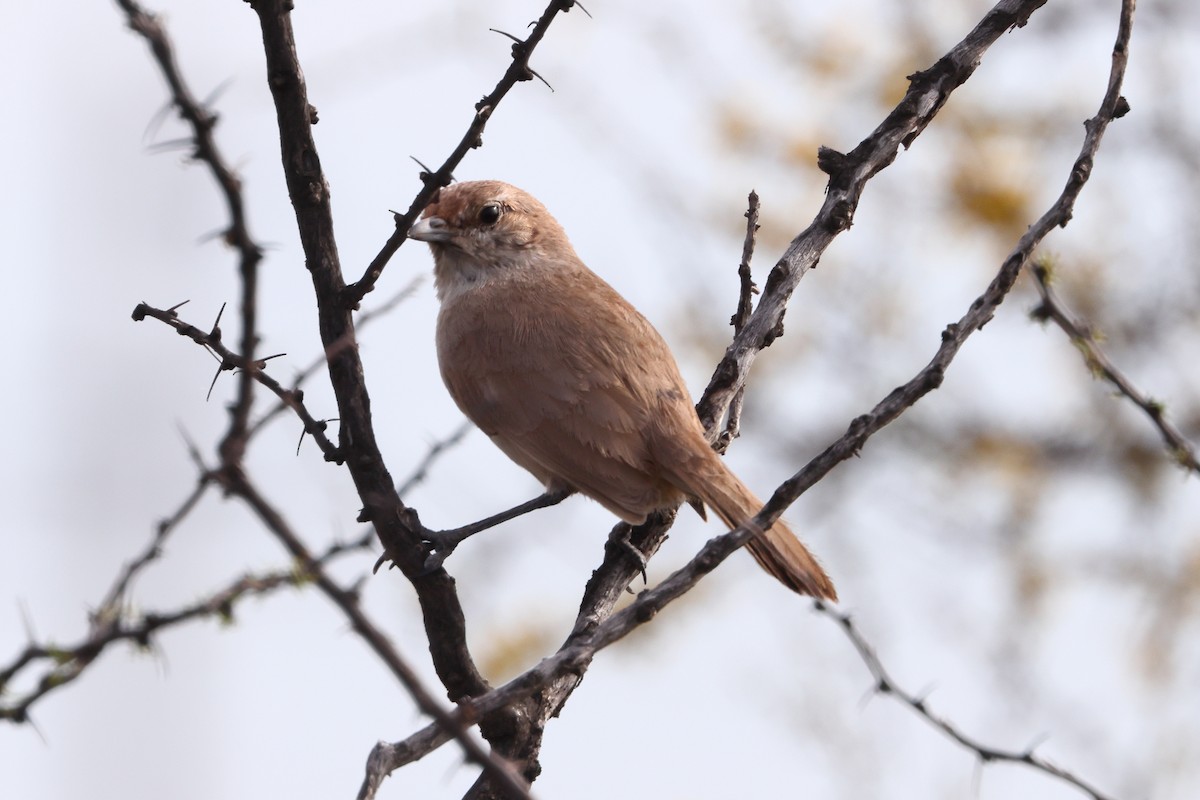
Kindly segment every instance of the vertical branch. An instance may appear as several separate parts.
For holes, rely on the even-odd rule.
[[[739,285],[739,298],[737,308],[730,321],[737,337],[749,321],[752,313],[752,295],[757,294],[758,290],[752,278],[751,265],[756,242],[760,207],[759,198],[756,192],[752,190],[748,197],[748,208],[745,214],[747,222],[742,254],[738,269]],[[724,429],[717,438],[714,447],[719,453],[724,454],[732,442],[740,433],[740,418],[743,406],[745,389],[744,383],[736,392],[730,402]],[[715,426],[708,431],[710,436],[716,434]]]
[[[359,520],[372,522],[389,555],[414,585],[421,605],[433,663],[452,700],[486,691],[488,686],[467,651],[465,618],[452,580],[443,570],[424,575],[417,514],[400,501],[377,444],[371,420],[371,409],[350,310],[340,299],[345,286],[335,239],[329,189],[310,129],[317,121],[316,109],[310,105],[293,34],[288,0],[254,0],[251,5],[259,18],[263,37],[267,79],[276,108],[283,169],[318,307],[318,322],[340,418],[339,456],[347,466],[363,505]]]
[[[230,425],[219,447],[222,463],[231,466],[239,466],[245,450],[254,389],[254,353],[257,343],[257,309],[258,267],[263,251],[250,234],[240,180],[224,159],[215,142],[214,134],[217,118],[197,99],[183,79],[170,41],[156,16],[146,11],[134,0],[117,0],[119,7],[125,12],[129,27],[146,40],[168,85],[173,105],[191,129],[194,148],[192,158],[205,164],[216,181],[228,210],[229,224],[223,235],[224,242],[238,250],[241,281],[241,353],[251,366],[238,374],[237,397],[230,410]]]

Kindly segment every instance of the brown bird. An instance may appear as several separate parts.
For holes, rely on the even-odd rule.
[[[763,505],[709,446],[672,353],[656,329],[629,303],[581,261],[560,225],[540,202],[519,188],[497,181],[477,181],[442,187],[408,235],[429,244],[434,258],[436,292],[441,304],[435,339],[442,377],[456,404],[506,455],[541,481],[549,493],[583,492],[630,524],[642,523],[652,511],[689,501],[707,504],[731,529],[748,521]],[[834,585],[812,555],[781,520],[749,540],[746,547],[764,569],[795,592],[836,600]]]

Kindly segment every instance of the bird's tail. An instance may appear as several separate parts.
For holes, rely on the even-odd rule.
[[[835,601],[837,596],[833,583],[815,558],[784,522],[780,520],[764,531],[758,532],[747,542],[746,547],[762,568],[790,589],[800,594]],[[732,529],[750,520],[763,504],[725,465],[718,455],[711,453],[713,458],[686,476],[679,476],[689,492],[704,502]]]

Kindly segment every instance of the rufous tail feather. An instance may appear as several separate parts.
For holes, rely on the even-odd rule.
[[[769,529],[755,534],[745,546],[762,568],[794,592],[836,602],[837,596],[833,583],[815,558],[784,522],[778,520]],[[764,504],[719,460],[720,472],[706,470],[708,480],[693,480],[691,488],[732,530],[749,520]]]

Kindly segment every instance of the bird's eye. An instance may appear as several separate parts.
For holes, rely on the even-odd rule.
[[[497,222],[501,215],[501,209],[498,203],[489,203],[481,208],[479,215],[479,220],[486,225],[491,225]]]

